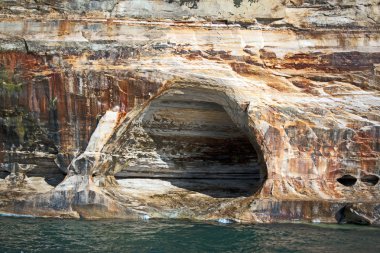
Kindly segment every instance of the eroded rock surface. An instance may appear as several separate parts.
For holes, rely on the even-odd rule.
[[[0,211],[45,216],[96,218],[125,218],[158,217],[204,219],[230,219],[245,222],[265,222],[298,220],[331,222],[366,219],[371,225],[380,223],[378,214],[380,194],[380,64],[379,1],[329,1],[252,1],[248,0],[200,1],[76,1],[1,1],[0,6]]]

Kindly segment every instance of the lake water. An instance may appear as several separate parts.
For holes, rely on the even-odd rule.
[[[95,221],[0,217],[0,252],[152,252],[298,252],[380,252],[380,228],[350,225],[295,224],[289,224],[251,225],[208,223],[172,220],[126,221],[122,220],[105,220]]]

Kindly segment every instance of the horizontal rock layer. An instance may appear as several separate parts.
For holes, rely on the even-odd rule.
[[[32,1],[4,1],[0,3],[0,211],[54,216],[96,218],[103,217],[136,218],[143,216],[207,219],[229,218],[247,222],[319,219],[326,222],[355,220],[378,224],[380,157],[380,38],[377,10],[377,1],[233,1],[199,1],[49,1],[50,5]],[[352,217],[356,210],[368,218]]]

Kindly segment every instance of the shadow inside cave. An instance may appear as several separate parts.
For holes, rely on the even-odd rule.
[[[65,179],[66,175],[62,173],[61,174],[49,175],[48,175],[44,177],[44,181],[51,186],[55,187],[59,184]]]
[[[67,174],[60,170],[55,163],[54,158],[52,157],[37,156],[32,152],[6,152],[4,156],[4,162],[0,164],[0,179],[4,179],[8,176],[20,178],[40,178],[44,180],[49,185],[54,187],[63,181]],[[21,176],[23,175],[27,177]]]
[[[10,173],[6,171],[0,171],[0,179],[5,179]]]
[[[260,189],[266,177],[265,165],[260,162],[259,156],[248,137],[232,120],[222,105],[214,102],[181,98],[167,98],[163,97],[152,102],[143,115],[141,126],[147,135],[144,142],[138,143],[132,148],[139,158],[135,162],[133,166],[129,166],[115,175],[116,179],[132,178],[141,179],[146,178],[164,180],[175,186],[186,190],[200,193],[217,198],[231,198],[251,196]]]

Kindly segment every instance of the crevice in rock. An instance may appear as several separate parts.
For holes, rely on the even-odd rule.
[[[375,175],[366,175],[362,176],[360,180],[364,183],[370,186],[372,186],[376,185],[379,181],[379,177]]]
[[[352,186],[356,184],[357,180],[358,179],[350,175],[345,175],[341,177],[336,180],[341,184],[345,186]]]
[[[27,54],[31,53],[30,52],[28,44],[26,40],[27,39],[22,38],[25,48]]]

